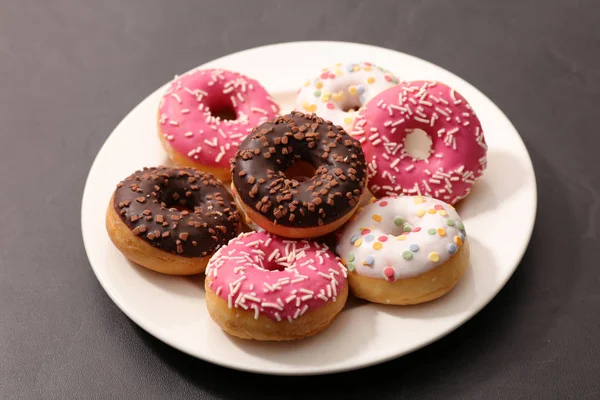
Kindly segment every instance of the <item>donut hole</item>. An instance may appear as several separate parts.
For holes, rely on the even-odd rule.
[[[237,120],[237,113],[232,104],[226,104],[226,103],[210,109],[211,115],[216,118],[218,118],[225,121],[230,120]]]
[[[422,160],[429,158],[431,154],[432,150],[432,140],[430,136],[423,130],[418,128],[413,130],[407,134],[404,140],[404,149],[413,159]]]
[[[278,262],[272,261],[274,262],[269,262],[264,265],[264,268],[269,271],[284,271],[286,268],[286,266],[276,263]]]
[[[163,192],[159,198],[159,202],[164,203],[167,209],[180,211],[187,211],[193,214],[194,210],[194,207],[190,198],[186,197],[186,193],[185,190],[168,190]]]
[[[309,180],[315,175],[316,169],[312,164],[306,161],[302,160],[298,160],[290,166],[284,171],[286,178],[291,180],[295,180],[299,182],[303,182]]]
[[[339,105],[342,111],[347,112],[353,112],[358,111],[359,108],[362,107],[362,102],[360,101],[360,97],[357,95],[347,95],[342,101],[340,105]]]

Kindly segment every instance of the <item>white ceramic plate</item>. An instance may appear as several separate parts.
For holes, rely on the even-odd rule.
[[[117,183],[135,170],[168,162],[156,135],[155,118],[160,96],[166,85],[147,97],[124,118],[104,144],[90,170],[83,197],[82,210],[82,228],[85,247],[94,272],[108,294],[127,316],[152,335],[185,353],[216,364],[236,369],[273,374],[297,375],[329,373],[359,368],[383,362],[418,349],[442,337],[458,327],[482,309],[502,288],[516,269],[530,240],[537,207],[536,182],[530,157],[518,133],[504,114],[484,95],[462,79],[443,69],[423,60],[391,50],[359,44],[336,42],[300,42],[273,45],[242,51],[207,63],[203,67],[219,67],[241,72],[258,80],[269,90],[284,112],[292,110],[296,91],[307,79],[319,73],[321,67],[338,62],[370,61],[390,69],[402,79],[430,79],[445,82],[463,94],[473,106],[482,122],[489,147],[488,166],[483,178],[477,182],[471,195],[460,204],[458,209],[468,230],[471,246],[471,264],[465,276],[453,291],[441,299],[424,305],[408,307],[381,306],[350,299],[345,309],[327,330],[311,338],[288,343],[264,343],[238,340],[222,332],[205,310],[203,277],[187,278],[163,276],[130,263],[113,246],[105,230],[104,215],[110,196]],[[305,57],[285,58],[280,54],[305,54]]]

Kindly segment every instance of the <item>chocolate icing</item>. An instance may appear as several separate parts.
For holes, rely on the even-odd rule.
[[[211,175],[191,168],[169,168],[160,166],[155,168],[145,168],[134,173],[118,184],[114,196],[114,208],[122,220],[132,231],[135,235],[158,249],[186,257],[199,257],[211,254],[239,233],[239,218],[233,199],[220,182]]]
[[[253,129],[251,134],[241,143],[232,164],[233,182],[242,201],[275,224],[293,227],[304,228],[326,225],[339,219],[354,208],[364,190],[366,181],[366,167],[364,155],[360,143],[345,132],[343,128],[312,114],[294,112],[269,121]],[[316,169],[314,176],[303,182],[287,178],[284,172],[299,160],[307,162]]]

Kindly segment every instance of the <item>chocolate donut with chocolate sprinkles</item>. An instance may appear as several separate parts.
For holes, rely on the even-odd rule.
[[[232,162],[232,192],[237,204],[255,224],[272,233],[289,238],[305,238],[321,236],[333,231],[349,219],[358,206],[360,198],[365,189],[367,178],[365,158],[360,143],[345,132],[343,128],[312,114],[293,112],[257,126],[241,144]]]
[[[189,275],[203,272],[210,257],[216,250],[240,233],[240,220],[232,196],[221,183],[210,174],[190,168],[169,168],[160,166],[137,171],[118,184],[108,208],[106,223],[109,236],[118,249],[131,260],[143,266],[158,272],[175,275]]]

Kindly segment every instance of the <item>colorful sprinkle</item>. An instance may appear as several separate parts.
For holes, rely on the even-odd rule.
[[[371,266],[369,265],[373,265],[375,260],[374,259],[371,255],[367,256],[364,262],[365,264]]]
[[[460,237],[463,242],[464,242],[464,241],[466,237],[467,236],[463,233],[460,233]]]
[[[412,229],[412,232],[419,232],[421,229],[421,227],[416,227]]]
[[[319,90],[317,90],[313,93],[315,97],[320,97],[321,95],[321,91]]]
[[[360,247],[361,243],[362,245],[363,240],[360,238],[354,242],[354,246],[356,247]]]
[[[358,95],[356,86],[352,86],[354,85],[348,87],[348,91],[350,95]]]
[[[382,207],[384,207],[388,205],[388,202],[386,201],[382,201],[378,204]]]
[[[443,210],[443,206],[438,204],[436,204],[435,206],[434,204],[434,209],[437,210]]]
[[[438,262],[440,258],[438,253],[436,252],[430,252],[428,258],[433,262]]]
[[[376,214],[374,214],[373,216],[372,214],[372,219],[376,221],[376,222],[380,222],[382,221],[382,217],[380,215]]]
[[[438,213],[440,216],[446,216],[448,215],[446,211],[444,210],[439,210]]]
[[[357,85],[357,91],[359,95],[362,95],[363,94],[365,90],[363,86],[361,85]]]
[[[463,241],[460,236],[455,236],[454,239],[454,243],[455,241],[456,245],[461,246],[463,243]]]
[[[373,245],[373,249],[376,250],[380,250],[382,247],[383,246],[382,243],[378,242],[375,242]]]
[[[443,228],[438,228],[437,231],[438,235],[444,237],[442,236],[446,236],[446,230]]]
[[[413,200],[414,204],[419,205],[417,204],[421,204],[425,202],[424,198],[421,196],[416,196]]]
[[[348,260],[349,262],[353,262],[355,259],[355,254],[351,252],[348,255]]]
[[[349,125],[350,124],[354,121],[354,118],[350,116],[348,116],[344,118],[344,123]]]
[[[323,83],[319,81],[319,82],[316,83],[315,86],[317,89],[321,89],[323,87]]]
[[[388,239],[388,237],[386,236],[381,236],[377,239],[382,242],[386,242]]]
[[[347,266],[349,271],[354,271],[355,269],[355,265],[351,262],[349,262]]]
[[[437,210],[433,209],[429,209],[428,212],[430,214],[436,214],[437,212]]]
[[[452,219],[448,219],[447,221],[446,219],[446,224],[449,226],[454,226],[455,224],[455,223]]]
[[[365,229],[367,228],[363,229],[361,232],[361,235],[367,235],[372,231],[369,229]]]
[[[358,235],[353,235],[350,240],[350,243],[353,244],[359,239]]]
[[[404,259],[409,260],[413,258],[413,253],[411,251],[407,250],[406,250],[404,251],[403,251],[402,255]]]
[[[371,76],[367,78],[367,83],[370,84],[374,83],[375,82],[375,78]]]
[[[367,235],[364,238],[365,241],[367,242],[371,242],[374,238],[375,237],[371,234]]]
[[[334,109],[335,107],[335,105],[333,103],[329,102],[328,102],[326,106],[327,106],[328,109]]]
[[[419,209],[416,214],[418,217],[422,217],[426,214],[426,210],[424,209]]]
[[[457,246],[455,244],[451,243],[449,245],[448,243],[447,249],[450,254],[454,254],[457,250]]]
[[[412,227],[408,224],[406,224],[408,223],[404,224],[403,228],[404,232],[410,232],[412,231]]]
[[[416,244],[411,244],[410,246],[409,244],[409,249],[411,252],[415,252],[419,251],[419,246]]]
[[[404,224],[404,220],[400,217],[396,217],[394,220],[394,224],[397,226],[402,226]]]
[[[394,269],[388,266],[383,271],[388,281],[392,282],[393,281],[394,281]]]
[[[462,222],[458,221],[456,225],[458,229],[463,230],[464,230],[464,226]]]
[[[400,235],[396,237],[398,239],[396,240],[404,241],[406,239],[406,235]]]
[[[435,228],[429,228],[427,232],[427,233],[431,235],[435,235],[437,231],[436,230]]]

